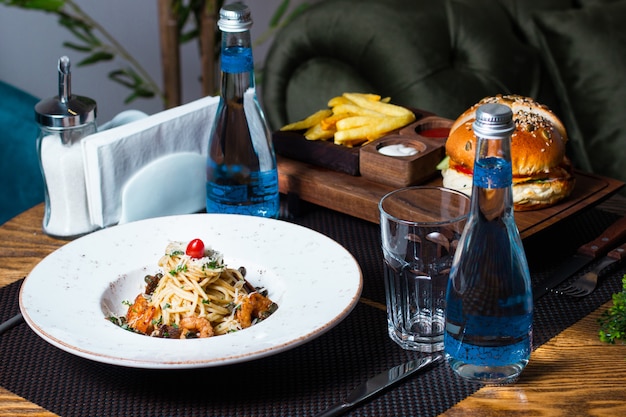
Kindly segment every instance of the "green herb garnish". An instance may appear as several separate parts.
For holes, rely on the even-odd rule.
[[[223,265],[216,260],[212,260],[209,262],[205,263],[202,265],[202,269],[203,271],[209,269],[211,270],[221,268],[222,266]]]
[[[122,329],[136,333],[136,331],[126,322],[126,318],[123,316],[119,316],[111,315],[106,318],[114,324],[122,328]]]
[[[180,264],[182,265],[178,265],[174,270],[169,271],[170,275],[174,276],[178,274],[180,272],[186,272],[188,269],[186,264]]]
[[[626,275],[622,278],[623,288],[621,292],[612,295],[613,304],[608,310],[604,312],[598,320],[600,326],[599,337],[601,341],[614,344],[618,341],[626,341]]]

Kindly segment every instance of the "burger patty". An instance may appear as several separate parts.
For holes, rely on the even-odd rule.
[[[533,176],[523,177],[513,177],[512,195],[515,209],[519,211],[535,209],[552,205],[571,193],[575,183],[575,178],[571,171],[571,165],[565,164],[554,169],[550,172],[542,175],[537,174]],[[458,165],[451,164],[449,167],[442,170],[443,182],[444,187],[451,188],[462,192],[471,196],[473,179],[471,170]]]

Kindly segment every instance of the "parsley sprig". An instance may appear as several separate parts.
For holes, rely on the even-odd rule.
[[[599,337],[601,341],[614,344],[618,341],[626,342],[626,274],[622,279],[623,287],[622,291],[612,295],[613,304],[608,310],[604,312],[598,320],[600,326]]]

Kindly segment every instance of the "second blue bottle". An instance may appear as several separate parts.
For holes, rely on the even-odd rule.
[[[516,380],[529,361],[532,348],[532,326],[533,304],[529,269],[519,233],[514,218],[512,196],[512,174],[510,148],[511,136],[515,128],[510,107],[500,104],[485,104],[478,108],[473,128],[477,141],[473,178],[471,210],[452,264],[446,299],[446,314],[444,338],[444,349],[448,363],[457,374],[469,380],[493,384],[509,383]]]

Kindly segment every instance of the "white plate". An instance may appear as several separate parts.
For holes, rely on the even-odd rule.
[[[25,320],[34,332],[53,345],[78,356],[105,363],[142,368],[190,368],[215,366],[246,361],[278,353],[310,341],[338,324],[356,305],[362,289],[362,275],[358,264],[349,252],[335,241],[315,231],[283,221],[247,216],[208,214],[195,214],[149,219],[101,230],[68,243],[41,261],[26,278],[20,290],[20,307]],[[127,308],[122,301],[130,301],[145,288],[144,275],[158,272],[157,262],[169,241],[188,241],[199,237],[209,246],[223,253],[226,265],[233,267],[246,266],[248,281],[257,286],[265,286],[269,291],[269,297],[279,305],[278,310],[266,320],[239,332],[203,339],[178,340],[155,338],[126,331],[106,319],[110,312],[123,315]]]

